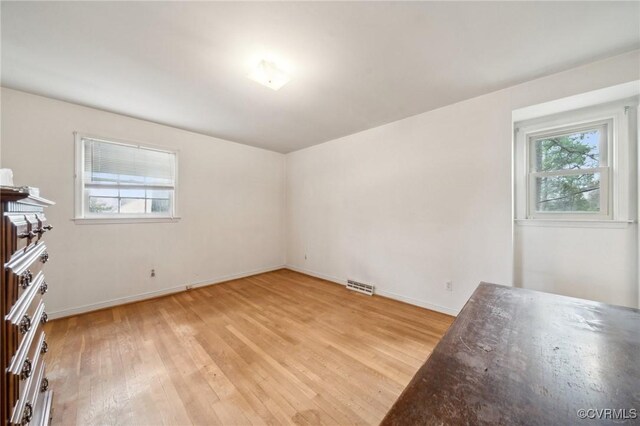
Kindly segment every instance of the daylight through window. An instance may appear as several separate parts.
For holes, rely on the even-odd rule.
[[[82,198],[82,217],[173,217],[174,213],[176,153],[135,145],[90,138],[81,138],[81,146],[83,165],[81,184]]]
[[[529,217],[540,217],[546,214],[560,214],[607,215],[609,203],[608,196],[609,175],[608,156],[609,122],[601,122],[529,135]]]

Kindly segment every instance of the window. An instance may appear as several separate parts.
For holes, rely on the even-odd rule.
[[[76,135],[76,149],[78,160],[76,175],[76,218],[93,219],[158,218],[171,218],[175,216],[176,174],[177,156],[175,152],[98,138]]]
[[[637,115],[638,97],[633,97],[567,110],[568,100],[564,99],[514,111],[514,117],[525,118],[514,123],[514,215],[516,224],[525,226],[623,227],[634,221],[637,216],[636,186],[637,158],[636,154],[637,134],[635,119]],[[590,95],[585,98],[571,98],[579,104],[584,100],[592,102],[594,98]],[[547,115],[540,114],[545,110],[553,112]]]
[[[612,123],[610,120],[601,121],[547,130],[527,135],[529,157],[528,162],[528,217],[533,218],[540,218],[563,215],[580,216],[587,218],[604,218],[610,216],[610,202],[609,198],[610,168],[608,164],[609,141]]]

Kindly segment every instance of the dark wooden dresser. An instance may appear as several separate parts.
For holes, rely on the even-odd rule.
[[[517,288],[481,283],[427,361],[420,369],[383,420],[382,425],[517,425],[640,424],[640,310]]]
[[[0,361],[2,365],[1,406],[2,425],[46,425],[50,423],[53,392],[49,388],[46,372],[45,358],[47,344],[43,326],[48,320],[43,298],[48,289],[44,274],[44,264],[50,259],[45,242],[45,236],[53,227],[47,223],[44,211],[52,202],[30,193],[29,188],[0,187],[0,200],[2,216],[2,242],[0,254],[4,268],[2,278],[0,299],[1,327],[1,340]]]

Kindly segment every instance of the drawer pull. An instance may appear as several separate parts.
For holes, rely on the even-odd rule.
[[[51,230],[54,228],[50,225],[45,225],[47,226],[42,226],[41,228],[33,230],[34,233],[41,235],[45,233],[46,231]]]
[[[25,270],[20,276],[19,280],[19,284],[22,289],[26,289],[30,284],[33,279],[33,273],[29,270]]]
[[[22,380],[26,379],[30,377],[32,372],[32,364],[30,360],[26,359],[23,364],[22,371],[21,369],[20,377]]]
[[[48,316],[46,312],[43,312],[41,318],[41,324],[45,325],[48,321]]]
[[[47,285],[46,281],[43,281],[41,285],[39,290],[41,295],[44,295],[48,290],[48,283]]]
[[[31,328],[32,323],[31,322],[31,318],[26,313],[21,320],[19,324],[19,330],[22,335],[26,334]]]
[[[26,232],[18,234],[17,236],[19,239],[30,238],[28,239],[34,238],[38,235],[35,232],[31,231],[27,232]]]
[[[43,341],[43,343],[41,349],[41,354],[44,354],[48,352],[48,345],[46,341]]]
[[[41,254],[40,259],[42,263],[46,263],[49,259],[49,255],[47,251],[45,251]]]
[[[26,425],[31,421],[33,413],[33,408],[31,404],[32,403],[26,403],[24,409],[23,416],[21,420],[22,425]]]
[[[41,381],[40,391],[43,392],[47,391],[49,387],[49,383],[47,377],[43,378],[42,383]]]

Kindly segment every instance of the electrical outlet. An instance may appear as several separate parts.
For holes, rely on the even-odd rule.
[[[152,278],[156,276],[156,274],[155,269],[151,269],[151,271],[150,275]]]
[[[186,290],[191,290],[193,287],[193,285],[186,285]]]
[[[445,284],[445,290],[448,291],[453,291],[453,285],[452,281],[447,281]]]

